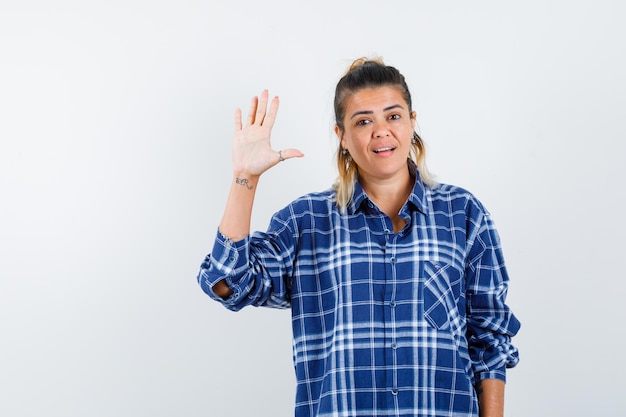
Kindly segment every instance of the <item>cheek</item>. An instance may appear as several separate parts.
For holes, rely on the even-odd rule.
[[[355,153],[360,152],[367,147],[367,141],[361,137],[353,135],[345,135],[343,141],[344,145],[351,153]]]
[[[346,149],[350,149],[352,148],[354,143],[354,139],[351,131],[349,130],[344,130],[339,136],[342,147]]]

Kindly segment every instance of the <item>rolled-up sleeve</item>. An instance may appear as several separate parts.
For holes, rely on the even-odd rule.
[[[284,226],[278,231],[274,229],[272,233],[264,233],[256,232],[242,240],[234,242],[224,236],[218,231],[212,251],[205,258],[201,265],[197,280],[203,291],[212,298],[220,302],[229,310],[237,311],[248,305],[281,308],[288,308],[290,304],[290,286],[287,281],[290,275],[289,267],[291,260],[289,255],[293,252],[284,248],[279,231],[285,231]],[[233,292],[228,298],[223,299],[213,292],[213,288],[219,281],[224,281]],[[284,224],[276,220],[272,223],[285,226]]]
[[[520,330],[520,323],[506,303],[506,298],[509,278],[504,262],[499,238],[489,214],[485,211],[473,224],[474,231],[468,258],[466,295],[467,299],[467,335],[470,355],[476,381],[492,378],[506,381],[506,368],[514,367],[519,361],[518,349],[512,345],[511,338]]]
[[[246,254],[249,242],[249,236],[244,239],[237,242],[233,242],[225,237],[218,231],[213,248],[211,253],[207,255],[201,265],[197,279],[203,291],[212,298],[223,303],[226,308],[233,310],[237,310],[242,308],[238,306],[242,291],[241,285],[246,285],[242,280],[242,273],[247,267],[247,256]],[[223,299],[213,292],[213,286],[223,280],[233,292],[227,299]]]

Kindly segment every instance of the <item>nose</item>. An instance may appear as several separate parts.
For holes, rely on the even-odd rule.
[[[386,122],[382,122],[376,123],[375,128],[373,132],[373,136],[376,138],[380,138],[385,137],[389,135],[389,130],[387,122],[385,121]]]

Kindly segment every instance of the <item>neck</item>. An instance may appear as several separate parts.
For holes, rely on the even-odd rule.
[[[413,188],[413,179],[407,170],[403,176],[399,178],[387,179],[377,180],[379,179],[370,179],[360,178],[360,182],[364,190],[370,199],[388,216],[393,219],[396,218],[400,210],[407,200]]]

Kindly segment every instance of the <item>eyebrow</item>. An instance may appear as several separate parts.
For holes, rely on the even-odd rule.
[[[369,110],[361,110],[363,111],[358,111],[353,114],[352,113],[351,119],[359,115],[368,114],[373,114],[373,111]],[[383,109],[384,112],[388,111],[395,108],[404,108],[399,104],[394,104]]]

